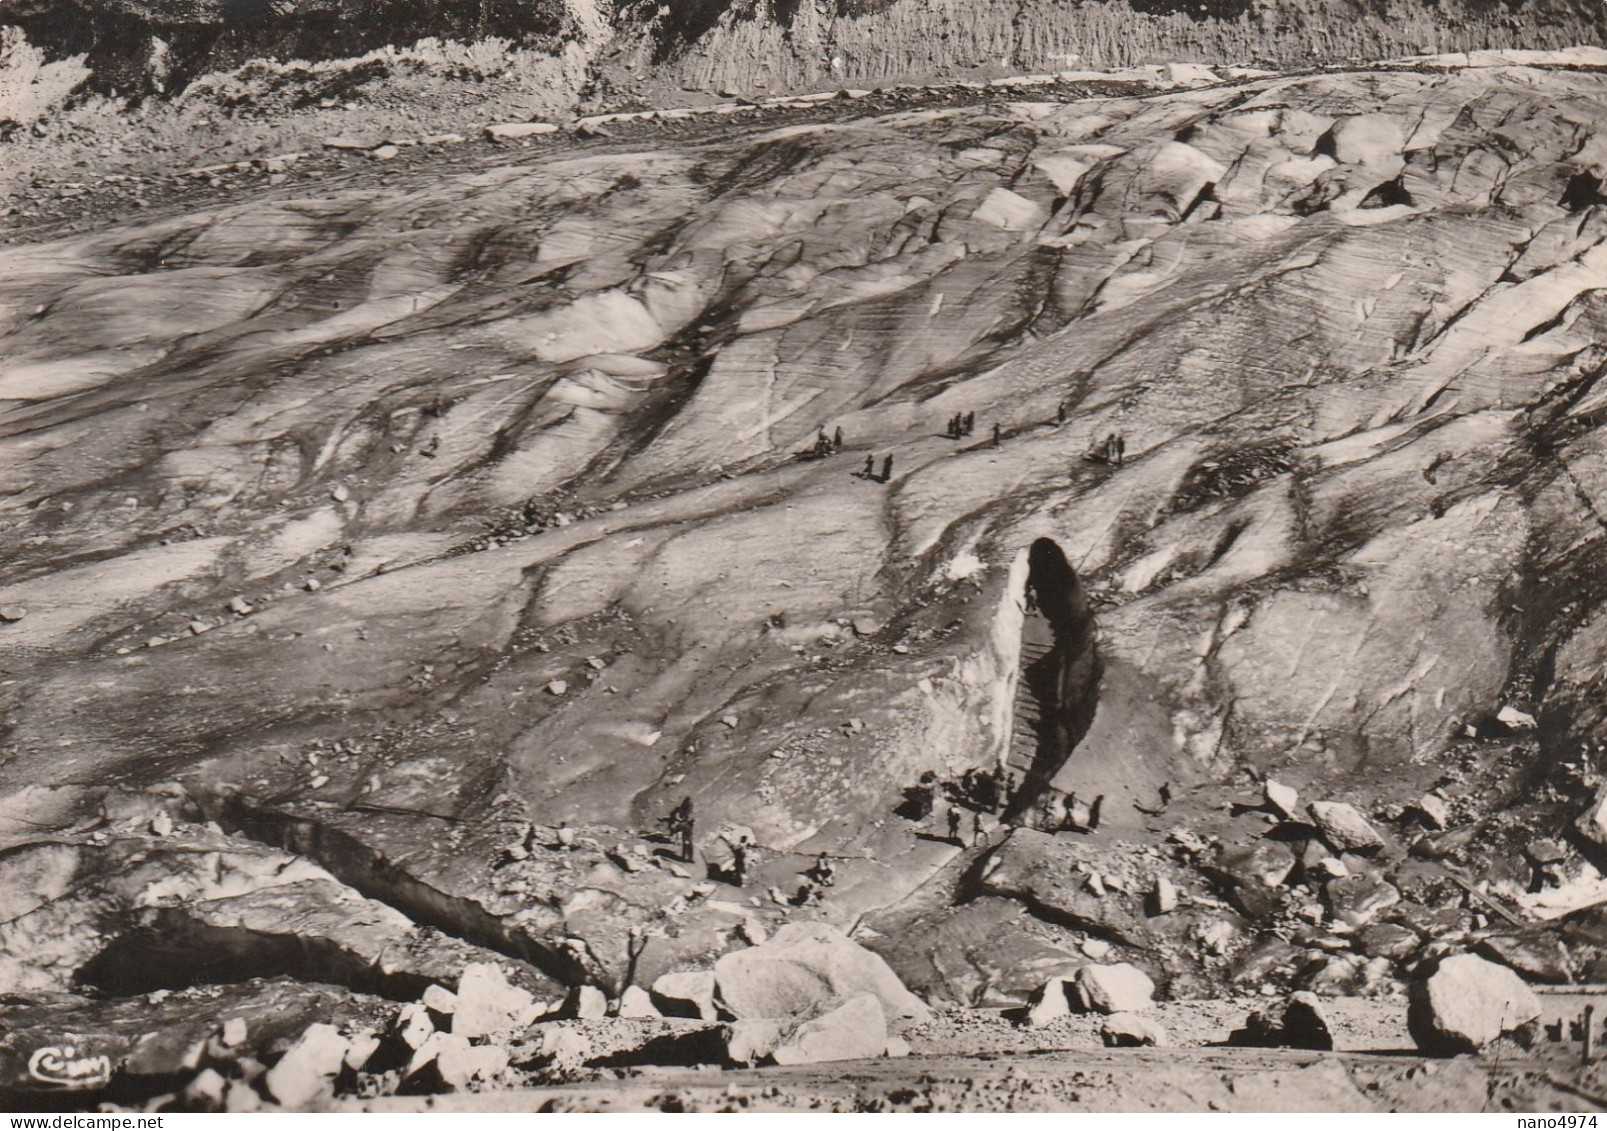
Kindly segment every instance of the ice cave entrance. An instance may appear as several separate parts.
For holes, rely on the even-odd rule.
[[[1024,611],[1010,741],[1006,754],[1007,769],[1020,783],[1006,816],[1017,818],[1033,809],[1090,728],[1095,714],[1102,669],[1096,646],[1096,628],[1085,588],[1055,541],[1041,537],[1030,546],[1024,591],[1019,595]]]

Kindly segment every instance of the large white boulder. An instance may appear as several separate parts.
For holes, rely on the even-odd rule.
[[[888,1051],[887,1024],[881,1001],[874,993],[865,992],[821,1002],[799,1017],[783,1019],[751,1018],[737,1020],[726,1031],[727,1058],[735,1063],[754,1064],[764,1061],[786,1066],[879,1057]]]
[[[1071,1014],[1065,977],[1052,977],[1029,998],[1025,1019],[1026,1025],[1031,1028],[1042,1028]]]
[[[874,993],[855,994],[824,1010],[815,1017],[802,1023],[773,1050],[772,1057],[778,1065],[793,1065],[878,1057],[886,1053],[888,1040],[886,1020],[881,1001]]]
[[[1107,1047],[1165,1047],[1168,1043],[1167,1031],[1151,1018],[1135,1013],[1119,1013],[1109,1017],[1100,1027],[1101,1042]]]
[[[765,944],[725,954],[716,963],[714,975],[719,1002],[736,1018],[786,1018],[802,1015],[829,999],[869,992],[877,996],[888,1019],[924,1020],[931,1015],[926,1005],[906,988],[882,958],[860,946],[834,927],[819,922],[787,923]]]
[[[438,1073],[445,1085],[459,1091],[474,1083],[488,1083],[499,1077],[508,1067],[511,1058],[508,1049],[496,1043],[472,1045],[465,1039],[455,1034],[439,1034],[440,1044],[435,1058]]]
[[[1075,988],[1079,1003],[1084,1011],[1111,1014],[1145,1011],[1153,1007],[1154,982],[1142,971],[1128,962],[1108,965],[1092,964],[1081,968],[1076,975]]]
[[[624,1019],[657,1018],[663,1016],[655,1006],[648,991],[639,986],[631,985],[623,991],[618,1003],[617,1015]]]
[[[317,1023],[308,1027],[299,1039],[267,1073],[265,1082],[270,1095],[283,1107],[295,1110],[304,1110],[333,1095],[333,1080],[342,1067],[350,1044],[333,1025]]]
[[[1467,953],[1445,958],[1430,976],[1411,985],[1408,1026],[1415,1043],[1426,1052],[1449,1054],[1478,1051],[1503,1034],[1521,1027],[1540,1015],[1541,1003],[1526,983],[1512,970]]]
[[[598,1020],[607,1016],[607,998],[601,989],[593,985],[581,985],[572,988],[561,1009],[560,1016],[565,1019]]]
[[[1264,796],[1266,807],[1284,820],[1294,820],[1298,818],[1298,793],[1293,787],[1285,785],[1269,777],[1264,784]]]
[[[672,1016],[691,1015],[704,1020],[714,1020],[718,1016],[714,1000],[716,974],[708,969],[666,973],[655,980],[650,991],[655,1004],[662,1012]]]
[[[1309,804],[1308,810],[1324,841],[1337,851],[1365,851],[1381,847],[1383,843],[1382,837],[1355,806],[1344,802],[1319,802]]]
[[[460,978],[451,1028],[454,1035],[465,1038],[476,1037],[519,1028],[533,1020],[534,997],[526,991],[509,983],[500,967],[489,963],[477,963],[466,966]]]

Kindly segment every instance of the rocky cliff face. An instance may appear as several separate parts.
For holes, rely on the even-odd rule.
[[[642,21],[627,21],[622,38],[645,38],[638,62],[656,61],[681,83],[704,89],[812,86],[838,82],[866,85],[971,71],[1054,70],[1190,61],[1292,68],[1429,53],[1515,47],[1558,47],[1601,42],[1607,26],[1599,6],[1562,0],[1514,5],[1484,0],[1429,4],[1414,0],[1342,0],[1338,2],[1215,0],[1207,4],[1152,0],[1076,3],[1036,0],[1024,3],[912,0],[836,0],[832,3],[775,3],[771,7],[671,5],[660,14],[641,19],[652,6],[623,10]]]
[[[1330,990],[1381,985],[1430,939],[1490,937],[1489,905],[1554,915],[1601,877],[1559,844],[1573,897],[1533,879],[1520,849],[1578,816],[1598,775],[1605,641],[1597,626],[1604,554],[1604,87],[1597,73],[1504,66],[1427,74],[1387,70],[1257,79],[1168,94],[903,107],[870,101],[790,124],[613,123],[614,138],[301,186],[5,250],[0,258],[0,515],[9,549],[0,568],[0,814],[8,988],[125,990],[194,979],[191,968],[129,974],[149,956],[226,949],[243,977],[300,976],[402,994],[489,949],[514,958],[527,984],[641,981],[721,952],[747,917],[820,916],[916,950],[901,969],[923,993],[974,1001],[1018,998],[1028,972],[1073,965],[1086,941],[1146,963],[1174,994],[1275,970]],[[1058,836],[1002,828],[975,775],[1010,770],[1030,621],[1060,617],[1071,751],[1034,775],[1010,822],[1092,829]],[[1359,837],[1292,810],[1270,831],[1254,783],[1270,773],[1312,798],[1353,801],[1382,829]],[[686,795],[697,799],[696,862],[640,834]],[[761,845],[740,877],[716,832],[743,825]],[[822,852],[837,861],[834,886],[800,900],[804,869]],[[1510,936],[1501,953],[1534,967],[1534,938]],[[1585,976],[1565,946],[1547,976]],[[1497,887],[1462,910],[1469,875]]]
[[[211,0],[129,0],[116,4],[85,4],[70,0],[4,0],[0,21],[16,24],[56,56],[88,52],[103,90],[177,89],[192,78],[259,58],[318,60],[348,57],[429,37],[467,41],[494,38],[559,53],[564,42],[587,44],[603,87],[628,95],[646,88],[782,92],[845,83],[868,86],[973,72],[1000,73],[1013,69],[1056,70],[1182,61],[1298,67],[1427,53],[1507,48],[1555,48],[1603,42],[1607,18],[1591,0],[1447,0],[1439,4],[1418,0],[1213,0],[1208,5],[1167,0],[1095,0],[1085,3],[1003,0],[676,0],[668,5],[630,0],[434,0],[425,4],[374,0],[297,0],[226,4]]]
[[[332,0],[226,3],[215,0],[175,0],[103,4],[33,0],[8,0],[0,9],[0,22],[22,26],[31,40],[56,56],[85,54],[96,73],[96,86],[130,93],[177,90],[197,75],[233,68],[256,58],[323,60],[353,57],[391,45],[406,46],[426,36],[466,41],[495,37],[516,39],[560,51],[563,39],[584,36],[562,0],[499,0],[495,3],[435,2],[421,4],[383,0],[353,4]]]

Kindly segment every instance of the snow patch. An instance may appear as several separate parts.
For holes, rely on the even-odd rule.
[[[957,554],[948,564],[945,570],[946,577],[950,580],[958,581],[977,576],[986,570],[986,566],[973,550],[967,549]]]

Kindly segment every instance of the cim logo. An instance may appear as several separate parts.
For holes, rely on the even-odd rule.
[[[70,1045],[61,1047],[42,1047],[34,1051],[28,1060],[28,1072],[33,1079],[52,1085],[73,1088],[93,1087],[107,1083],[111,1075],[111,1059],[106,1055],[80,1056],[76,1048]]]

